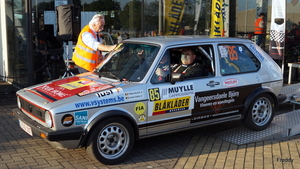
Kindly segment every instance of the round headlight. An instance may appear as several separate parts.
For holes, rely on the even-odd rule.
[[[17,102],[18,108],[21,108],[22,104],[21,106],[21,102],[19,96],[17,98]]]
[[[50,128],[53,127],[53,122],[51,114],[49,111],[46,111],[45,114],[45,120],[46,126]]]

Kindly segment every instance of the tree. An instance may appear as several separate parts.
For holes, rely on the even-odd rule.
[[[151,2],[149,4],[145,4],[145,8],[144,19],[145,23],[144,21],[144,30],[148,32],[148,31],[155,30],[158,28],[158,19],[159,15],[158,10],[159,6],[158,1],[155,1]]]
[[[120,3],[113,0],[96,0],[89,4],[85,3],[84,6],[84,11],[98,11],[101,13],[105,13],[105,22],[106,28],[111,28],[111,26],[114,26],[114,29],[118,29],[122,26],[119,17],[119,11],[121,10]],[[83,7],[81,7],[81,10],[83,10]]]
[[[133,30],[137,31],[141,29],[141,2],[137,0],[132,0],[125,5],[123,9],[120,13],[120,18],[122,27],[125,29]]]

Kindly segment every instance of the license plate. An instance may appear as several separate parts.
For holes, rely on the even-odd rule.
[[[19,124],[22,129],[31,136],[33,136],[32,130],[31,127],[26,124],[20,120],[19,119]]]

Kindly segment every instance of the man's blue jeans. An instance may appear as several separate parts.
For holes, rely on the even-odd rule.
[[[259,47],[262,41],[262,37],[263,35],[262,34],[258,34],[257,36],[256,43]]]

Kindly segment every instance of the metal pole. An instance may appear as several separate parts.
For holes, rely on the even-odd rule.
[[[285,55],[285,42],[284,40],[283,47],[283,51],[282,64],[282,72],[284,78],[284,69]],[[286,8],[286,4],[285,6],[285,13],[284,22],[286,25],[286,15],[287,13]]]
[[[144,0],[142,0],[141,9],[141,37],[144,37]]]
[[[162,16],[163,18],[162,13],[162,0],[159,0],[159,4],[158,9],[159,7],[158,12],[159,10],[158,19],[158,27],[159,25],[158,30],[158,34],[162,29]]]
[[[248,8],[248,0],[246,0],[246,5],[245,18],[245,34],[247,31],[247,22]]]

